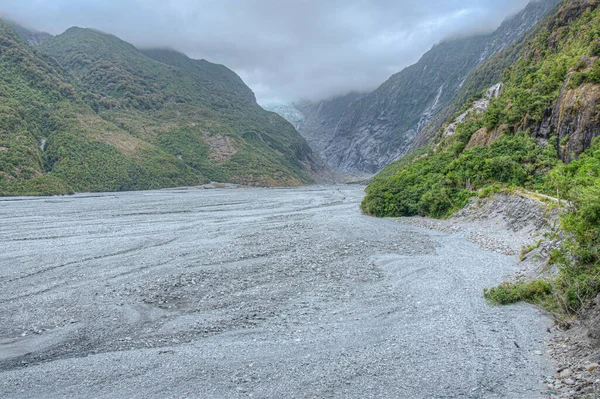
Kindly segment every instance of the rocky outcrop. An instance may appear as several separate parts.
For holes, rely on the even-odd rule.
[[[542,145],[546,145],[551,136],[556,136],[558,140],[558,151],[560,159],[567,163],[575,159],[588,148],[592,145],[593,140],[600,135],[600,84],[585,83],[577,88],[571,88],[570,82],[573,75],[569,74],[564,83],[558,99],[554,105],[546,110],[544,118],[540,124],[534,124],[526,120],[521,124],[511,129],[516,131],[530,129],[533,135]],[[510,129],[506,126],[501,126],[491,131],[484,127],[473,134],[466,148],[471,148],[475,146],[486,146],[491,144],[495,141],[505,132]],[[489,100],[485,104],[484,99],[475,102],[469,110],[459,116],[444,128],[443,137],[448,137],[453,135],[458,124],[466,119],[469,114],[486,109],[489,104]]]
[[[558,138],[559,156],[564,162],[569,162],[575,159],[591,145],[594,138],[600,136],[600,85],[587,83],[575,88],[570,88],[571,73],[565,81],[560,94],[554,106],[546,110],[542,123],[530,125],[526,120],[521,128],[530,128],[534,137],[544,144],[553,134]]]
[[[465,148],[465,149],[469,149],[478,146],[488,146],[495,142],[500,137],[502,133],[502,129],[494,129],[490,131],[484,127],[475,132],[472,136]]]
[[[494,55],[506,48],[536,24],[559,0],[546,0],[529,4],[522,12],[504,22],[498,30],[491,34],[446,41],[435,46],[416,64],[393,76],[376,90],[348,107],[337,125],[333,138],[323,153],[327,162],[345,172],[358,173],[375,173],[391,162],[406,154],[418,133],[426,126],[428,122],[449,104],[457,94],[468,76],[480,65]]]
[[[444,128],[443,135],[444,138],[453,136],[455,134],[457,126],[461,123],[465,121],[469,115],[476,113],[481,113],[488,109],[491,100],[498,97],[501,91],[504,86],[502,83],[498,83],[487,90],[482,99],[480,99],[475,101],[472,106],[462,113]]]
[[[591,146],[592,140],[600,135],[600,85],[594,84],[586,84],[574,90],[570,90],[561,98],[561,102],[557,104],[557,121],[556,130],[559,141],[559,152],[562,159],[567,162],[572,160],[579,156],[582,152]]]
[[[218,135],[211,135],[207,132],[203,132],[202,136],[210,148],[209,159],[219,164],[221,164],[231,159],[239,150],[240,145],[236,141],[234,138],[228,136]]]

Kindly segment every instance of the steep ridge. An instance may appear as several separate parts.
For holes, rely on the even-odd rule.
[[[492,34],[446,41],[435,46],[416,64],[393,76],[372,93],[351,104],[337,125],[334,136],[324,153],[324,159],[330,164],[346,172],[375,173],[394,160],[406,153],[419,131],[423,129],[432,118],[449,105],[464,84],[466,79],[476,67],[494,55],[506,48],[528,31],[556,4],[559,0],[548,0],[531,3],[517,15],[508,19]]]
[[[420,148],[430,143],[435,137],[444,123],[450,119],[461,107],[465,103],[480,95],[482,91],[499,82],[503,79],[504,71],[521,57],[527,43],[535,37],[546,25],[548,20],[552,14],[552,11],[545,15],[533,28],[526,32],[505,49],[501,51],[479,66],[470,74],[451,103],[433,117],[430,121],[417,135],[411,146],[411,151]]]
[[[75,115],[87,115],[93,117],[93,112],[78,102],[75,88],[69,84],[60,66],[51,58],[27,46],[12,28],[0,21],[0,109],[0,193],[26,193],[31,192],[53,194],[70,192],[70,187],[63,180],[53,174],[46,174],[44,152],[48,147],[47,141],[50,131],[55,135],[60,135],[69,129],[68,122],[74,123]],[[69,121],[62,119],[68,115]]]
[[[134,138],[118,126],[102,118],[85,103],[75,81],[66,73],[55,59],[43,52],[24,43],[13,29],[1,22],[0,36],[2,55],[0,73],[0,95],[2,99],[2,124],[0,128],[0,191],[1,195],[63,194],[75,191],[110,191],[154,188],[202,183],[206,179],[195,173],[180,160],[161,151],[149,144]]]
[[[254,95],[238,76],[227,68],[204,61],[191,60],[183,54],[170,50],[147,50],[143,52],[116,37],[87,29],[73,28],[40,47],[57,59],[86,91],[86,100],[102,117],[115,123],[137,138],[155,145],[164,151],[183,160],[186,164],[211,180],[263,185],[299,185],[310,181],[309,173],[320,167],[308,145],[289,123],[275,114],[266,112],[256,103]]]
[[[53,194],[73,191],[110,191],[146,189],[200,184],[210,180],[245,184],[274,186],[307,184],[325,168],[305,141],[287,121],[273,113],[265,111],[257,104],[253,93],[236,74],[225,67],[202,60],[193,60],[173,50],[140,50],[114,36],[88,29],[74,28],[33,48],[24,43],[13,29],[2,23],[0,50],[14,57],[3,57],[0,73],[0,94],[9,99],[4,103],[10,110],[14,123],[23,125],[20,137],[14,124],[1,126],[2,139],[1,194]],[[58,185],[42,189],[29,183],[31,178],[51,179]],[[23,134],[29,139],[27,158],[24,150],[15,150],[24,144]],[[55,86],[40,88],[43,82],[52,82]],[[22,155],[6,157],[16,151]],[[33,171],[25,176],[23,170]]]

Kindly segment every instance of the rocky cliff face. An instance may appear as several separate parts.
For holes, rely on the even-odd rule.
[[[507,20],[492,34],[446,41],[435,46],[416,64],[405,69],[392,77],[372,93],[350,104],[337,124],[332,138],[323,152],[324,158],[331,165],[343,171],[353,173],[375,173],[394,160],[406,154],[416,136],[428,122],[452,101],[469,75],[480,65],[494,55],[507,47],[535,25],[559,0],[546,0],[529,4],[523,11]]]
[[[575,159],[583,152],[592,145],[592,140],[600,135],[600,79],[589,77],[597,75],[600,70],[599,50],[593,50],[594,54],[587,56],[582,56],[580,62],[575,71],[571,71],[566,77],[557,100],[552,106],[546,109],[542,123],[531,123],[526,120],[517,128],[524,129],[530,128],[533,135],[543,143],[553,135],[557,135],[559,157],[565,162],[569,162]],[[567,3],[549,23],[548,29],[552,32],[548,39],[549,45],[558,47],[562,28],[578,18],[587,11],[599,6],[599,0],[574,0]]]
[[[364,95],[359,93],[350,93],[345,95],[336,97],[318,102],[300,102],[294,105],[303,116],[302,120],[297,124],[297,129],[315,151],[324,158],[326,149],[329,145],[335,134],[337,126],[344,115],[350,104],[360,99]]]
[[[502,135],[508,131],[512,132],[529,130],[538,143],[545,146],[551,137],[555,136],[558,140],[558,155],[563,162],[568,163],[575,159],[592,145],[593,140],[600,135],[600,69],[600,50],[593,50],[594,54],[582,55],[574,69],[567,73],[556,99],[544,111],[541,120],[533,120],[527,116],[521,121],[513,126],[500,126],[494,129],[483,128],[474,133],[467,147],[490,145]],[[570,0],[546,23],[547,37],[547,45],[551,48],[560,48],[563,32],[563,28],[589,10],[597,7],[600,1],[596,0]],[[542,56],[535,47],[529,47],[525,56],[533,59]],[[444,127],[443,136],[449,136],[448,131],[452,132],[460,118]]]
[[[592,140],[600,135],[600,84],[587,83],[575,88],[570,87],[570,76],[565,83],[558,100],[553,107],[546,110],[545,117],[541,124],[528,126],[522,126],[531,128],[533,135],[544,143],[553,135],[557,135],[559,144],[558,149],[560,159],[567,163],[575,159],[588,148],[592,145]]]
[[[444,125],[466,103],[474,96],[478,95],[481,91],[502,80],[503,76],[505,70],[516,62],[522,55],[527,43],[535,37],[546,25],[547,21],[542,18],[533,28],[523,34],[509,46],[496,54],[480,65],[471,73],[461,86],[460,90],[449,105],[435,115],[430,121],[418,134],[414,140],[409,151],[417,149],[431,143]],[[552,12],[548,12],[546,18],[549,18]],[[552,4],[557,3],[554,0]]]

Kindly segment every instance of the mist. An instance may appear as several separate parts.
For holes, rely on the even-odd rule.
[[[377,0],[307,0],[294,2],[277,0],[0,0],[0,12],[26,26],[57,35],[72,26],[93,28],[113,34],[139,47],[172,47],[192,57],[225,65],[238,73],[255,92],[259,102],[317,100],[354,91],[366,91],[374,89],[391,75],[416,61],[434,44],[445,38],[493,31],[508,16],[517,12],[527,4],[528,0]]]

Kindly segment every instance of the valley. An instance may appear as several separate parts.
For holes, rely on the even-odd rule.
[[[541,0],[509,15],[505,3],[494,9],[490,0],[488,12],[504,12],[494,31],[469,28],[439,41],[414,64],[403,69],[385,53],[387,81],[368,87],[380,65],[359,51],[396,43],[402,33],[357,39],[353,19],[335,8],[321,22],[341,17],[344,35],[325,28],[317,44],[283,19],[242,45],[243,26],[231,43],[228,37],[183,35],[179,43],[231,60],[233,69],[137,37],[136,46],[105,31],[75,26],[46,34],[0,16],[0,323],[0,397],[118,397],[489,398],[590,397],[600,390],[600,0]],[[364,12],[375,26],[387,19],[389,5],[374,4]],[[330,35],[346,45],[329,44],[341,54],[317,57],[317,45]],[[248,19],[265,17],[247,10],[223,19]],[[297,99],[258,105],[258,97]],[[301,21],[284,6],[279,16]],[[451,15],[458,17],[481,11],[467,8]],[[366,69],[358,73],[342,53]],[[300,34],[296,47],[285,43]],[[301,99],[313,88],[314,100]]]

